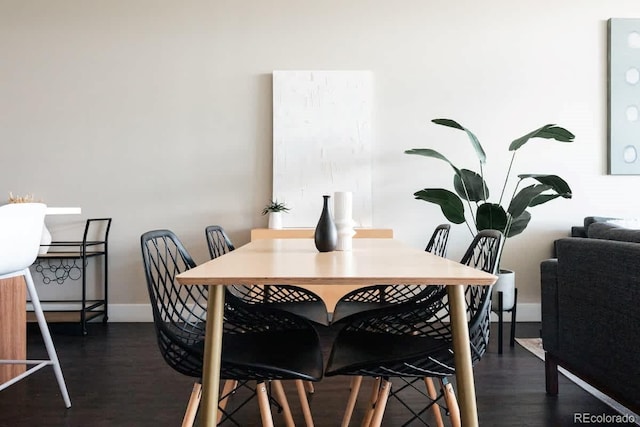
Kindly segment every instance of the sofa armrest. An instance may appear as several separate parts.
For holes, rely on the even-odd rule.
[[[572,226],[571,229],[570,237],[579,237],[586,238],[587,236],[587,227],[583,226]]]
[[[558,336],[559,330],[558,317],[559,313],[558,304],[558,284],[557,279],[558,259],[549,259],[541,262],[540,266],[541,280],[541,300],[542,322],[542,330],[543,346],[546,351],[551,351],[558,348]]]

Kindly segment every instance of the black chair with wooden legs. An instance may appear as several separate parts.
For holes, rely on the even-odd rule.
[[[319,327],[328,326],[329,322],[327,309],[323,300],[313,292],[301,287],[290,285],[276,285],[254,286],[235,285],[229,287],[229,291],[246,303],[251,304],[262,304],[272,308],[283,310],[300,316],[312,322]],[[213,259],[235,250],[235,246],[222,226],[218,225],[210,225],[205,228],[205,235],[211,259]],[[307,398],[305,394],[305,390],[310,393],[314,392],[313,383],[309,382],[305,384],[297,380],[296,385],[307,424],[312,425],[311,415]],[[232,390],[231,385],[226,385],[227,389]]]
[[[430,299],[440,301],[446,292],[445,288],[440,286],[390,285],[374,285],[354,290],[343,297],[337,302],[332,317],[332,327],[342,324],[346,325],[351,318],[369,310],[379,309],[415,299],[420,300]],[[446,257],[450,228],[450,224],[440,224],[434,230],[424,250],[440,257]],[[348,401],[348,405],[342,425],[348,425],[355,405],[358,390],[362,380],[362,377],[353,377],[350,388],[352,392]],[[426,381],[432,385],[431,380]]]
[[[326,376],[342,375],[375,378],[369,409],[362,426],[380,426],[388,398],[392,396],[401,400],[400,393],[407,387],[417,390],[425,396],[427,404],[415,410],[404,404],[411,411],[411,417],[405,425],[415,425],[420,422],[428,426],[421,416],[431,408],[438,424],[442,422],[438,401],[443,398],[453,426],[460,426],[459,412],[454,392],[447,379],[455,373],[453,349],[453,337],[450,324],[448,299],[446,294],[439,300],[429,298],[409,301],[370,311],[351,317],[347,325],[339,331],[334,341],[325,372]],[[488,345],[491,303],[491,286],[466,286],[465,294],[472,362],[477,363],[485,353]],[[479,232],[460,262],[495,275],[505,237],[497,230],[484,230]],[[402,385],[396,390],[391,389],[391,378],[397,378]],[[430,378],[438,378],[442,389],[437,393]],[[359,390],[357,384],[353,384],[352,395],[353,401]],[[346,412],[342,426],[347,426],[351,415]],[[421,382],[426,382],[426,392],[417,386]]]
[[[252,381],[256,381],[255,395],[258,399],[264,426],[273,425],[270,407],[269,384],[273,384],[274,393],[278,401],[284,408],[288,408],[279,380],[320,381],[323,371],[323,361],[318,335],[313,326],[305,319],[290,313],[264,306],[246,304],[227,290],[225,297],[225,320],[223,328],[221,379],[238,381],[240,387]],[[193,426],[200,398],[200,381],[202,374],[208,291],[208,286],[183,286],[178,284],[175,278],[179,273],[195,267],[195,263],[175,234],[168,230],[155,230],[142,234],[141,245],[143,261],[159,348],[165,361],[178,372],[197,379],[183,421],[183,426]],[[228,419],[237,424],[233,419],[234,412],[244,406],[245,401],[231,412],[219,406],[219,423]],[[227,395],[223,392],[219,401],[226,402]],[[286,425],[292,425],[290,414]]]

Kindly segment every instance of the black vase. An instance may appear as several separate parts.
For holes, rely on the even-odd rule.
[[[321,252],[330,252],[336,249],[337,242],[337,229],[330,213],[328,203],[330,196],[328,195],[324,195],[323,209],[314,234],[315,247]]]

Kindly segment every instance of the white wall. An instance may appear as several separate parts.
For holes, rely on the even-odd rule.
[[[143,231],[166,227],[178,232],[198,262],[207,259],[203,230],[207,224],[222,223],[238,245],[248,241],[250,228],[267,225],[259,211],[271,196],[271,71],[275,69],[366,69],[374,72],[373,226],[393,228],[399,239],[421,248],[435,225],[444,221],[437,207],[412,199],[413,192],[426,186],[450,186],[451,169],[435,161],[402,154],[407,148],[430,147],[441,150],[460,166],[474,167],[473,154],[462,134],[428,123],[434,117],[454,118],[477,133],[488,154],[487,172],[493,189],[504,174],[509,141],[545,123],[558,123],[576,134],[575,144],[536,142],[526,146],[518,155],[515,173],[544,172],[561,174],[574,189],[574,198],[534,208],[532,221],[525,233],[508,241],[502,265],[516,270],[522,303],[539,303],[539,261],[550,256],[552,242],[588,215],[640,216],[639,176],[606,176],[606,20],[611,17],[640,17],[638,0],[510,1],[387,1],[353,0],[304,1],[294,0],[256,1],[58,1],[4,0],[0,3],[0,194],[34,194],[52,206],[82,206],[82,218],[52,218],[48,220],[55,237],[75,232],[86,216],[112,216],[111,302],[144,304],[147,300],[138,241]],[[464,225],[453,228],[450,256],[458,259],[471,238]]]

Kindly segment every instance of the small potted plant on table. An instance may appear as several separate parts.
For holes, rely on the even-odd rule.
[[[289,211],[289,209],[284,202],[280,202],[272,200],[263,208],[262,215],[268,215],[268,229],[282,229],[282,213],[285,213]]]

